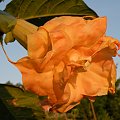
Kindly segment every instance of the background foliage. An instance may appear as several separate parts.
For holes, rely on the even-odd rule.
[[[4,1],[5,0],[0,0],[0,2]]]

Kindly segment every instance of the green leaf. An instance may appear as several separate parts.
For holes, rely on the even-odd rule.
[[[0,32],[0,46],[2,44],[3,40],[3,36]]]
[[[21,18],[29,21],[36,25],[41,25],[43,24],[50,19],[56,16],[70,15],[77,16],[93,16],[97,17],[97,14],[84,3],[83,0],[12,0],[7,6],[5,10],[6,11],[12,15],[18,18]]]
[[[16,87],[12,85],[10,85],[0,84],[0,93],[3,93],[1,94],[0,95],[0,119],[3,120],[33,120],[43,120],[45,116],[45,114],[41,108],[39,104],[40,104],[40,100],[38,96],[29,92],[25,91],[22,89],[18,87]]]

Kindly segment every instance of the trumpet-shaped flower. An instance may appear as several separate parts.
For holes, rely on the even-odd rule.
[[[21,59],[15,63],[12,63],[20,70],[22,74],[22,78],[25,89],[33,92],[41,96],[45,96],[47,97],[41,104],[46,110],[50,109],[54,111],[62,112],[66,112],[75,106],[80,103],[81,99],[87,96],[90,98],[97,96],[106,95],[108,92],[115,93],[116,67],[114,62],[113,57],[117,55],[117,51],[120,47],[120,43],[115,38],[105,36],[106,28],[107,21],[105,17],[96,18],[92,20],[86,20],[82,17],[63,16],[61,17],[57,17],[49,21],[42,26],[40,26],[38,30],[33,34],[27,35],[27,42],[28,56]]]

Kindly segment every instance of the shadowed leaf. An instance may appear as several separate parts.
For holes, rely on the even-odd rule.
[[[50,19],[56,16],[67,15],[84,16],[93,16],[97,17],[97,14],[86,5],[83,1],[84,0],[12,0],[7,6],[5,10],[6,11],[12,15],[18,18],[22,18],[28,20],[34,24],[40,25],[43,24]]]
[[[0,2],[3,2],[5,0],[0,0]]]
[[[8,120],[9,117],[9,120],[39,120],[39,119],[43,120],[45,116],[45,115],[41,108],[39,104],[40,101],[38,96],[29,92],[25,91],[22,89],[18,87],[16,87],[12,85],[8,85],[0,84],[0,92],[3,94],[0,94],[0,113],[3,113],[1,114],[0,115],[0,119]]]

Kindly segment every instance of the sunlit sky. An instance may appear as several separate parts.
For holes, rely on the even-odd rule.
[[[120,40],[120,7],[120,0],[84,0],[88,6],[94,10],[100,16],[107,16],[108,23],[107,26],[107,30],[106,34],[109,36],[113,36],[113,37],[118,39]],[[10,81],[15,84],[19,82],[20,83],[22,83],[22,77],[19,71],[13,65],[8,62],[0,46],[0,83],[7,83],[5,82]],[[4,45],[4,47],[9,57],[12,61],[16,61],[20,58],[27,55],[27,51],[15,41],[14,43],[9,43],[8,45]],[[115,59],[115,63],[118,64],[117,73],[117,78],[119,78],[120,76],[120,58],[116,57]],[[0,3],[0,10],[2,10],[6,7],[4,6],[11,0],[5,0],[5,1]]]

